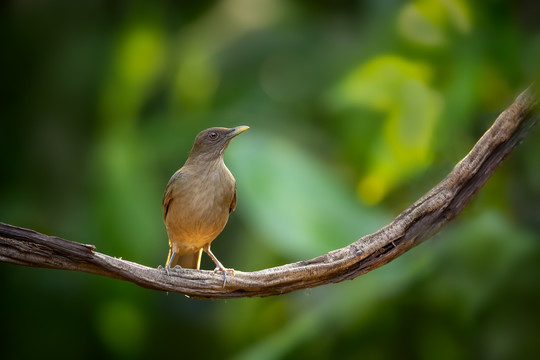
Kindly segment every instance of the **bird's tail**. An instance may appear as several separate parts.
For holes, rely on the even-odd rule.
[[[202,252],[202,249],[194,253],[181,256],[175,255],[171,263],[171,257],[173,253],[171,248],[169,252],[166,264],[170,263],[170,267],[173,268],[177,265],[179,265],[183,268],[200,269],[200,264]]]

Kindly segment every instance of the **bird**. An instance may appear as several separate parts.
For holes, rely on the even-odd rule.
[[[192,148],[184,165],[172,175],[166,187],[162,203],[164,221],[170,246],[165,268],[168,274],[170,269],[178,265],[183,268],[199,269],[202,252],[206,252],[216,265],[214,272],[221,271],[225,275],[228,271],[234,274],[234,270],[225,268],[212,252],[210,248],[211,243],[223,230],[228,220],[230,213],[235,210],[237,201],[237,191],[235,178],[226,166],[223,159],[224,152],[232,139],[248,129],[248,126],[238,126],[233,128],[214,127],[201,131],[196,137]]]

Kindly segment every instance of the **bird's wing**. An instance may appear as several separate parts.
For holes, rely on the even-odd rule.
[[[236,182],[234,186],[234,191],[233,198],[230,205],[229,213],[230,213],[235,210],[237,201],[237,193]]]
[[[163,211],[163,219],[165,220],[167,216],[170,206],[173,200],[173,188],[172,184],[180,177],[182,176],[182,175],[179,169],[178,171],[174,173],[172,177],[170,179],[166,187],[162,203]]]

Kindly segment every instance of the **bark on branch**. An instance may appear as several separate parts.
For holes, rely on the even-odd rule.
[[[156,269],[96,252],[94,246],[74,242],[6,224],[0,222],[0,261],[19,265],[81,271],[97,274],[132,282],[146,288],[164,291],[181,293],[198,298],[228,298],[278,295],[293,291],[354,278],[383,265],[398,257],[436,232],[444,225],[456,217],[495,171],[511,151],[520,142],[537,120],[538,93],[531,87],[521,94],[510,107],[504,111],[463,160],[456,165],[446,178],[395,218],[391,223],[372,234],[365,236],[345,247],[312,259],[253,272],[236,272],[236,276],[228,276],[224,287],[222,274],[215,274],[211,271],[184,269],[173,269],[168,276],[164,269]]]

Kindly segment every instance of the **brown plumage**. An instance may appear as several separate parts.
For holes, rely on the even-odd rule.
[[[168,269],[177,265],[186,268],[199,269],[202,251],[206,252],[216,264],[216,270],[227,271],[210,250],[210,244],[219,235],[226,225],[230,213],[235,209],[237,196],[235,179],[223,162],[223,154],[231,139],[249,128],[245,126],[240,126],[232,129],[219,127],[203,130],[197,136],[188,158],[182,168],[175,172],[167,184],[163,200],[163,215],[168,235],[170,248],[166,268]]]

